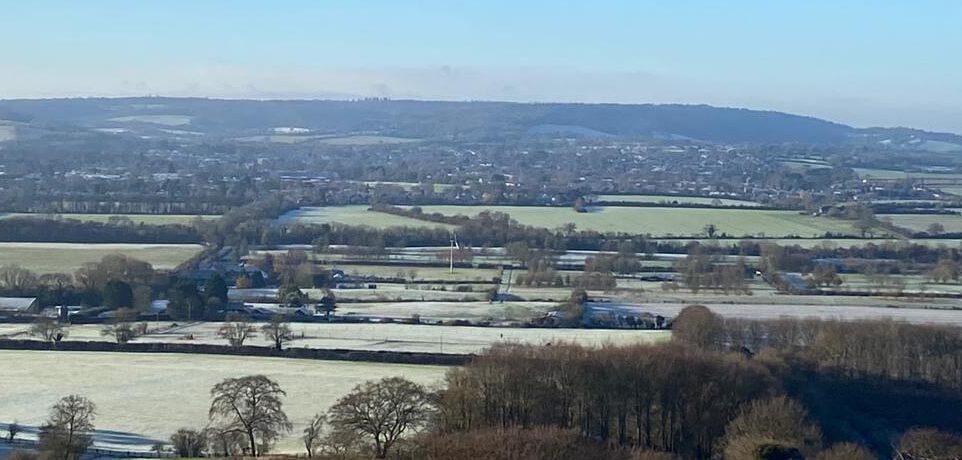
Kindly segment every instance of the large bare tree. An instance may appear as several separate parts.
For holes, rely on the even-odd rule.
[[[241,433],[247,438],[249,455],[257,456],[269,449],[270,444],[281,434],[290,431],[292,426],[282,407],[282,397],[287,395],[276,382],[263,375],[254,375],[238,378],[229,378],[214,386],[211,390],[212,401],[209,412],[210,422],[224,433]]]
[[[429,411],[427,394],[422,386],[400,377],[391,377],[376,381],[372,381],[359,385],[349,394],[340,399],[330,410],[329,417],[333,428],[349,430],[373,439],[375,454],[377,458],[386,458],[391,448],[405,433],[416,429],[425,422]]]
[[[79,460],[91,444],[96,410],[95,406],[89,399],[76,395],[69,395],[58,401],[51,409],[50,415],[46,423],[41,429],[39,437],[39,447],[43,458],[70,460]]]

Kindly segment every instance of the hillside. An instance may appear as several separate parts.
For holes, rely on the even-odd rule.
[[[224,100],[187,98],[96,98],[90,99],[0,100],[0,120],[10,120],[41,128],[73,126],[110,132],[171,133],[225,137],[256,136],[279,132],[321,135],[355,133],[426,139],[493,140],[527,137],[586,137],[688,139],[725,143],[782,143],[825,144],[889,142],[882,145],[931,146],[944,151],[962,145],[962,136],[905,129],[860,129],[815,118],[777,112],[693,105],[652,105],[547,103],[529,104],[494,102],[447,102],[398,100],[328,101],[298,100],[282,101]]]

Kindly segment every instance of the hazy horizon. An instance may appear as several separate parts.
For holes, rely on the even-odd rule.
[[[471,2],[455,5],[439,2],[308,2],[291,0],[271,3],[211,1],[131,4],[112,0],[93,4],[59,1],[43,6],[27,3],[8,4],[0,38],[13,45],[0,63],[0,98],[102,97],[159,96],[246,99],[295,99],[381,97],[397,99],[652,104],[677,103],[769,110],[811,116],[854,126],[898,126],[962,133],[962,65],[951,58],[962,52],[962,4],[933,0],[898,5],[853,1],[782,4],[743,0],[722,5],[705,2],[671,5],[649,2],[608,1],[562,8],[551,2]]]

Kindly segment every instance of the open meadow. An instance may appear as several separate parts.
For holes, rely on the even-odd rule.
[[[279,217],[278,221],[284,223],[299,223],[310,224],[337,223],[349,225],[364,225],[377,228],[402,227],[453,227],[431,222],[368,210],[369,206],[365,205],[349,205],[347,206],[315,207],[303,207],[286,213]]]
[[[0,213],[0,219],[15,217],[31,217],[47,219],[73,219],[88,222],[99,222],[106,223],[117,218],[124,218],[128,219],[135,224],[158,225],[171,224],[179,224],[188,225],[197,219],[208,220],[214,220],[220,217],[216,215],[197,215],[175,214],[102,214],[80,213]]]
[[[819,237],[829,232],[853,235],[857,233],[851,222],[827,217],[814,217],[794,211],[687,208],[655,208],[603,206],[590,208],[589,212],[579,213],[568,207],[484,206],[437,205],[421,207],[425,213],[441,213],[447,215],[475,215],[485,210],[507,213],[520,223],[537,227],[557,228],[569,223],[574,223],[578,229],[605,232],[619,232],[660,236],[671,236],[702,235],[706,225],[715,224],[718,234],[725,233],[732,236],[752,235],[773,237],[795,235],[803,237]]]
[[[611,202],[642,203],[669,204],[677,203],[682,204],[716,205],[724,206],[743,206],[748,207],[759,206],[759,203],[751,201],[725,198],[703,197],[696,197],[672,195],[598,195],[594,198],[598,201]]]
[[[8,125],[0,125],[0,142],[5,141],[15,140],[17,138],[16,131],[16,127]]]
[[[120,254],[151,263],[155,269],[172,269],[192,257],[203,249],[203,246],[194,244],[86,244],[64,243],[0,243],[0,266],[16,264],[38,273],[72,273],[86,262],[95,262],[110,254]]]
[[[573,329],[443,326],[402,324],[352,323],[291,323],[295,338],[286,348],[354,349],[359,350],[466,354],[477,353],[499,342],[538,344],[567,341],[589,346],[600,346],[608,343],[617,344],[650,343],[669,339],[669,331],[593,329]],[[226,345],[226,341],[216,335],[221,323],[208,322],[177,325],[169,322],[149,322],[149,334],[134,340],[139,343],[151,342],[213,344]],[[102,325],[73,325],[66,328],[67,341],[107,341],[101,334]],[[0,333],[3,338],[30,339],[29,324],[4,328]],[[260,334],[246,344],[269,347],[272,343]]]
[[[739,209],[662,208],[601,206],[590,208],[590,212],[579,213],[567,207],[427,205],[421,207],[425,213],[439,213],[451,216],[460,215],[472,216],[486,210],[506,213],[522,224],[552,229],[573,223],[577,229],[605,232],[618,232],[668,237],[703,235],[705,226],[714,224],[718,232],[738,237],[745,235],[764,237],[798,236],[807,238],[820,237],[827,232],[850,235],[859,234],[851,222],[827,217],[816,217],[793,211]],[[279,222],[325,223],[339,223],[384,228],[400,226],[453,228],[437,223],[368,210],[363,204],[350,206],[306,207],[288,212],[279,218]]]
[[[132,116],[126,116],[110,118],[108,121],[123,123],[146,123],[167,126],[182,126],[190,124],[193,118],[192,116],[184,115],[136,115]]]
[[[940,224],[944,227],[944,231],[949,233],[962,232],[962,215],[934,214],[881,214],[876,217],[884,221],[886,220],[897,226],[909,229],[915,232],[924,232],[928,231],[929,226],[933,224]]]
[[[206,426],[210,387],[226,378],[257,374],[264,374],[276,380],[287,393],[284,407],[295,429],[279,441],[276,451],[297,453],[302,451],[299,441],[300,433],[313,415],[324,411],[339,398],[364,381],[399,375],[425,385],[440,385],[447,368],[434,366],[207,355],[28,351],[0,351],[0,362],[5,363],[2,384],[3,396],[0,400],[0,425],[15,421],[29,428],[36,428],[44,422],[48,408],[62,396],[77,394],[87,397],[97,405],[97,445],[147,452],[154,442],[167,440],[177,429],[185,427],[200,429]]]

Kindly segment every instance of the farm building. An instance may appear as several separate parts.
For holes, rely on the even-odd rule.
[[[33,313],[38,310],[38,302],[36,297],[0,297],[0,314],[7,314],[5,315],[16,314]]]

